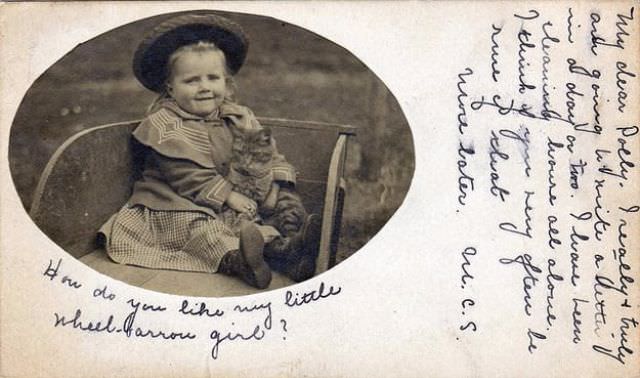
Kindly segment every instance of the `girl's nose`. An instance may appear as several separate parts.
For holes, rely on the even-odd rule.
[[[213,85],[212,81],[208,80],[203,80],[199,82],[199,85],[198,90],[202,92],[205,91],[212,91],[213,87]]]
[[[209,92],[213,89],[211,89],[211,85],[204,82],[201,82],[198,88],[199,93],[200,92]]]

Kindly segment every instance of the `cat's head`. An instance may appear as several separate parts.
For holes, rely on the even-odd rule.
[[[275,150],[271,135],[271,129],[267,127],[259,129],[233,129],[234,138],[232,148],[231,168],[244,175],[259,177],[269,173],[271,169],[273,155]]]

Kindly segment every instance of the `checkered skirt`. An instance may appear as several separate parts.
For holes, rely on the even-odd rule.
[[[184,211],[166,211],[152,210],[140,205],[125,205],[119,212],[112,216],[108,222],[101,228],[100,233],[104,235],[106,251],[110,258],[118,263],[141,266],[150,268],[213,273],[217,272],[222,257],[228,252],[239,248],[239,240],[231,228],[222,221],[200,212]]]

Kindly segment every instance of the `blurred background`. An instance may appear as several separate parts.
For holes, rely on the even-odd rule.
[[[241,24],[250,39],[249,53],[246,63],[236,77],[238,102],[250,107],[257,116],[295,119],[348,124],[358,127],[358,135],[349,142],[347,160],[347,188],[341,240],[337,260],[342,261],[356,251],[377,233],[401,204],[409,187],[414,169],[414,149],[410,129],[395,98],[378,78],[359,60],[343,48],[307,30],[267,17],[219,12]],[[28,210],[40,175],[50,157],[66,138],[81,130],[103,124],[142,118],[155,95],[138,84],[131,71],[131,62],[136,46],[148,30],[173,14],[154,17],[118,28],[79,45],[38,78],[23,99],[12,126],[9,153],[12,176],[23,205]]]

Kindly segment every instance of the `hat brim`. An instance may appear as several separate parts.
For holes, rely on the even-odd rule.
[[[248,48],[248,39],[239,25],[225,18],[212,14],[193,14],[175,17],[159,24],[139,45],[134,56],[133,68],[136,78],[147,88],[156,92],[162,92],[167,78],[167,70],[166,66],[170,55],[180,47],[196,43],[200,41],[208,41],[213,43],[225,54],[227,66],[231,74],[236,74],[244,63]]]

